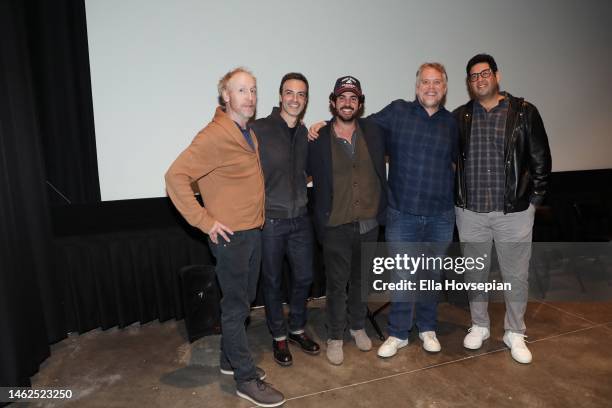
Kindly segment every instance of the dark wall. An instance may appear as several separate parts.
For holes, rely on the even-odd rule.
[[[64,292],[66,319],[71,330],[80,333],[99,327],[105,329],[115,326],[124,327],[135,322],[144,323],[153,320],[181,319],[184,315],[179,270],[188,265],[213,265],[214,261],[206,242],[206,235],[187,224],[175,209],[169,198],[158,198],[116,201],[53,207],[52,212],[54,235],[54,256],[56,269],[65,281]],[[311,291],[312,296],[321,296],[324,292],[324,275],[320,252],[316,250],[315,267],[315,283]],[[254,305],[263,305],[261,285]],[[289,266],[285,263],[285,287],[290,281]]]
[[[609,241],[612,236],[612,169],[558,172],[552,174],[550,191],[545,200],[544,207],[538,210],[534,232],[534,240],[542,241],[585,242]]]

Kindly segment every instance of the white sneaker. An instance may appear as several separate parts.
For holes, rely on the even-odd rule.
[[[408,345],[408,339],[402,340],[393,336],[389,336],[385,341],[379,348],[377,352],[378,356],[385,358],[391,357],[395,355],[399,349]]]
[[[432,353],[441,351],[441,346],[436,336],[435,331],[428,331],[419,333],[419,337],[423,342],[423,348],[427,351]]]
[[[463,344],[465,348],[474,350],[479,349],[482,345],[483,341],[490,337],[490,333],[488,328],[475,325],[471,325],[473,326],[468,330],[468,334],[465,336]]]
[[[507,347],[509,347],[511,351],[511,354],[514,360],[520,363],[527,364],[532,361],[532,355],[525,343],[524,339],[526,336],[522,334],[506,331],[503,337],[503,341]]]

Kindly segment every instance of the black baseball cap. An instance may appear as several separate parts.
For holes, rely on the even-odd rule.
[[[351,92],[360,97],[362,96],[362,92],[361,88],[360,81],[354,77],[349,75],[350,76],[345,76],[338,78],[335,84],[333,94],[336,96],[338,96],[345,92]]]

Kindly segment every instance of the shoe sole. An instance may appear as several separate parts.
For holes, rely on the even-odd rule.
[[[426,349],[423,345],[423,350],[427,352],[427,353],[434,354],[439,353],[441,350],[441,348],[436,350],[430,350]]]
[[[296,341],[289,338],[288,339],[289,342],[298,346],[299,346],[300,350],[307,354],[312,355],[316,355],[320,354],[320,349],[314,352],[303,349],[299,343],[299,342]]]
[[[511,356],[513,360],[521,364],[529,364],[533,361],[532,360],[531,358],[529,361],[520,361],[515,358],[512,354],[512,350],[510,345],[507,343],[505,338],[503,338],[503,340],[504,344],[508,347],[511,353]]]
[[[283,362],[276,359],[273,360],[279,365],[283,367],[287,367],[292,365],[293,361]]]
[[[490,338],[490,334],[483,338],[481,343],[480,346],[476,347],[470,347],[465,344],[465,341],[463,344],[464,348],[471,350],[477,350],[481,348],[484,342],[485,341]]]
[[[386,356],[384,356],[380,355],[377,351],[377,356],[380,358],[385,359],[390,358],[396,355],[398,350],[407,346],[408,346],[409,343],[407,341],[405,344],[399,345],[398,346],[393,354]]]
[[[275,403],[265,403],[259,402],[255,400],[249,396],[237,390],[236,391],[236,395],[240,397],[249,401],[260,407],[276,407],[282,405],[287,401],[284,398],[282,401]]]
[[[234,371],[222,369],[220,369],[220,373],[224,375],[234,375]],[[267,375],[265,372],[264,375],[259,379],[263,381],[266,377]]]

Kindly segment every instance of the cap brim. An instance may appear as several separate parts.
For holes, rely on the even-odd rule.
[[[338,96],[345,92],[349,92],[353,93],[357,96],[359,97],[363,95],[362,94],[358,88],[354,86],[347,86],[349,87],[344,86],[335,91],[334,92],[335,95]]]

